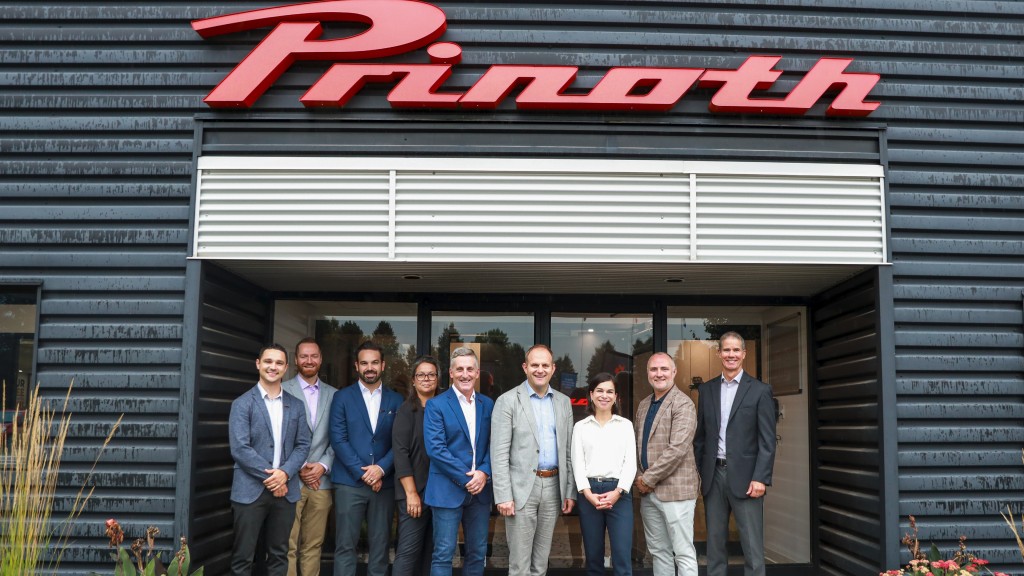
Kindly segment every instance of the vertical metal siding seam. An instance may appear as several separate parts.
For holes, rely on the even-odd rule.
[[[191,256],[198,257],[200,245],[199,239],[200,225],[201,203],[202,197],[201,192],[203,188],[203,170],[196,168],[196,175],[195,201],[194,218],[194,224]]]
[[[691,172],[689,176],[689,213],[690,218],[689,222],[690,248],[690,260],[695,262],[698,258],[697,248],[698,244],[697,231],[697,173]]]
[[[880,479],[880,513],[883,565],[879,566],[879,570],[898,565],[901,550],[899,516],[899,491],[898,430],[895,355],[893,273],[892,267],[880,267],[875,270],[877,307],[876,312],[878,356],[878,398],[880,417],[880,450],[881,454]]]
[[[879,204],[881,221],[880,224],[882,248],[880,256],[880,260],[884,262],[891,262],[888,249],[888,237],[889,239],[888,229],[887,206],[885,192],[886,187],[885,176],[879,178],[878,182],[879,194]]]
[[[388,225],[388,259],[393,260],[396,256],[396,189],[397,171],[393,169],[389,171],[389,202]]]

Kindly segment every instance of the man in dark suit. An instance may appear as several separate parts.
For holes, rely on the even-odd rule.
[[[319,372],[322,362],[321,350],[314,338],[304,338],[296,345],[295,358],[298,374],[283,384],[284,390],[302,402],[305,409],[305,421],[311,431],[311,443],[306,462],[300,470],[301,498],[296,507],[296,516],[289,540],[289,563],[288,576],[319,576],[320,572],[322,549],[333,499],[333,490],[328,474],[333,463],[334,453],[330,445],[328,414],[336,389],[319,379]]]
[[[700,475],[706,516],[708,576],[725,576],[728,562],[727,549],[730,510],[735,517],[745,561],[744,576],[761,576],[765,575],[763,516],[763,495],[771,483],[776,445],[776,421],[771,387],[742,371],[745,354],[745,341],[737,332],[726,332],[719,340],[719,356],[722,363],[722,375],[702,384],[699,389],[697,427],[694,442],[694,452]]]
[[[358,347],[355,366],[359,377],[357,383],[340,390],[334,395],[330,412],[330,440],[335,456],[331,472],[331,480],[335,490],[335,508],[336,530],[334,576],[355,576],[357,563],[356,550],[364,518],[366,522],[369,552],[367,576],[385,576],[388,565],[388,551],[391,539],[391,528],[395,505],[392,446],[392,425],[403,399],[400,394],[383,386],[381,379],[385,367],[382,348],[369,340]]]
[[[256,364],[259,374],[259,383],[232,403],[229,418],[229,444],[234,466],[231,494],[235,535],[231,559],[230,573],[234,576],[250,576],[260,531],[264,531],[268,576],[286,576],[288,568],[287,556],[289,535],[294,520],[296,503],[300,497],[299,471],[306,459],[310,443],[310,431],[305,424],[303,403],[282,391],[281,381],[288,367],[286,350],[277,344],[261,349]]]
[[[482,576],[487,544],[489,517],[492,499],[489,439],[493,401],[475,390],[479,377],[479,360],[471,348],[459,347],[452,352],[450,372],[452,388],[427,402],[424,418],[424,442],[430,462],[425,498],[433,513],[434,551],[429,576],[451,576],[452,561],[458,540],[458,527],[462,524],[465,546],[462,574],[466,576]]]

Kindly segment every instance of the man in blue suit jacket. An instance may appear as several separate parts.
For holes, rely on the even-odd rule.
[[[283,392],[281,382],[288,366],[286,350],[277,344],[262,349],[256,362],[260,382],[232,403],[229,419],[229,442],[234,468],[231,496],[235,534],[230,567],[232,576],[250,576],[258,538],[262,530],[265,534],[268,576],[286,576],[289,532],[294,521],[296,503],[300,497],[299,471],[307,457],[310,443],[310,431],[304,420],[304,409],[301,401]]]
[[[403,399],[398,393],[383,386],[381,379],[385,366],[381,346],[367,340],[357,350],[356,369],[360,377],[357,383],[340,390],[334,395],[330,412],[330,441],[335,455],[331,473],[331,481],[335,489],[335,507],[336,529],[334,576],[355,576],[357,563],[356,550],[362,524],[366,520],[369,551],[367,576],[385,576],[388,565],[388,554],[395,503],[392,446],[392,429],[395,417]]]
[[[457,542],[459,524],[462,524],[465,541],[463,576],[482,576],[487,543],[489,514],[492,502],[491,471],[489,452],[490,421],[494,402],[489,398],[475,391],[479,376],[479,361],[472,349],[461,347],[453,350],[450,370],[453,386],[446,392],[427,401],[424,416],[424,444],[430,460],[429,474],[425,491],[425,503],[431,507],[433,516],[434,548],[430,576],[451,576],[452,560]]]

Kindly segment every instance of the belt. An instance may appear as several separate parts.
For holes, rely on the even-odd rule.
[[[540,469],[536,470],[536,476],[543,478],[548,478],[552,477],[557,476],[559,472],[557,468],[552,469],[546,469],[548,470]]]
[[[722,458],[716,458],[716,464],[718,467],[727,468],[727,463],[726,459]]]
[[[601,483],[618,483],[618,478],[602,477],[588,477],[588,480]]]

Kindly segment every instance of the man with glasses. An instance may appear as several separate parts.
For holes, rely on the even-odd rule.
[[[449,390],[427,401],[424,418],[424,441],[430,462],[425,499],[433,514],[434,548],[430,576],[451,576],[452,561],[458,540],[458,527],[462,525],[465,543],[462,574],[466,576],[482,576],[484,568],[492,494],[490,479],[489,435],[493,401],[476,390],[480,373],[479,360],[472,349],[460,346],[452,352],[450,370],[452,385]]]

